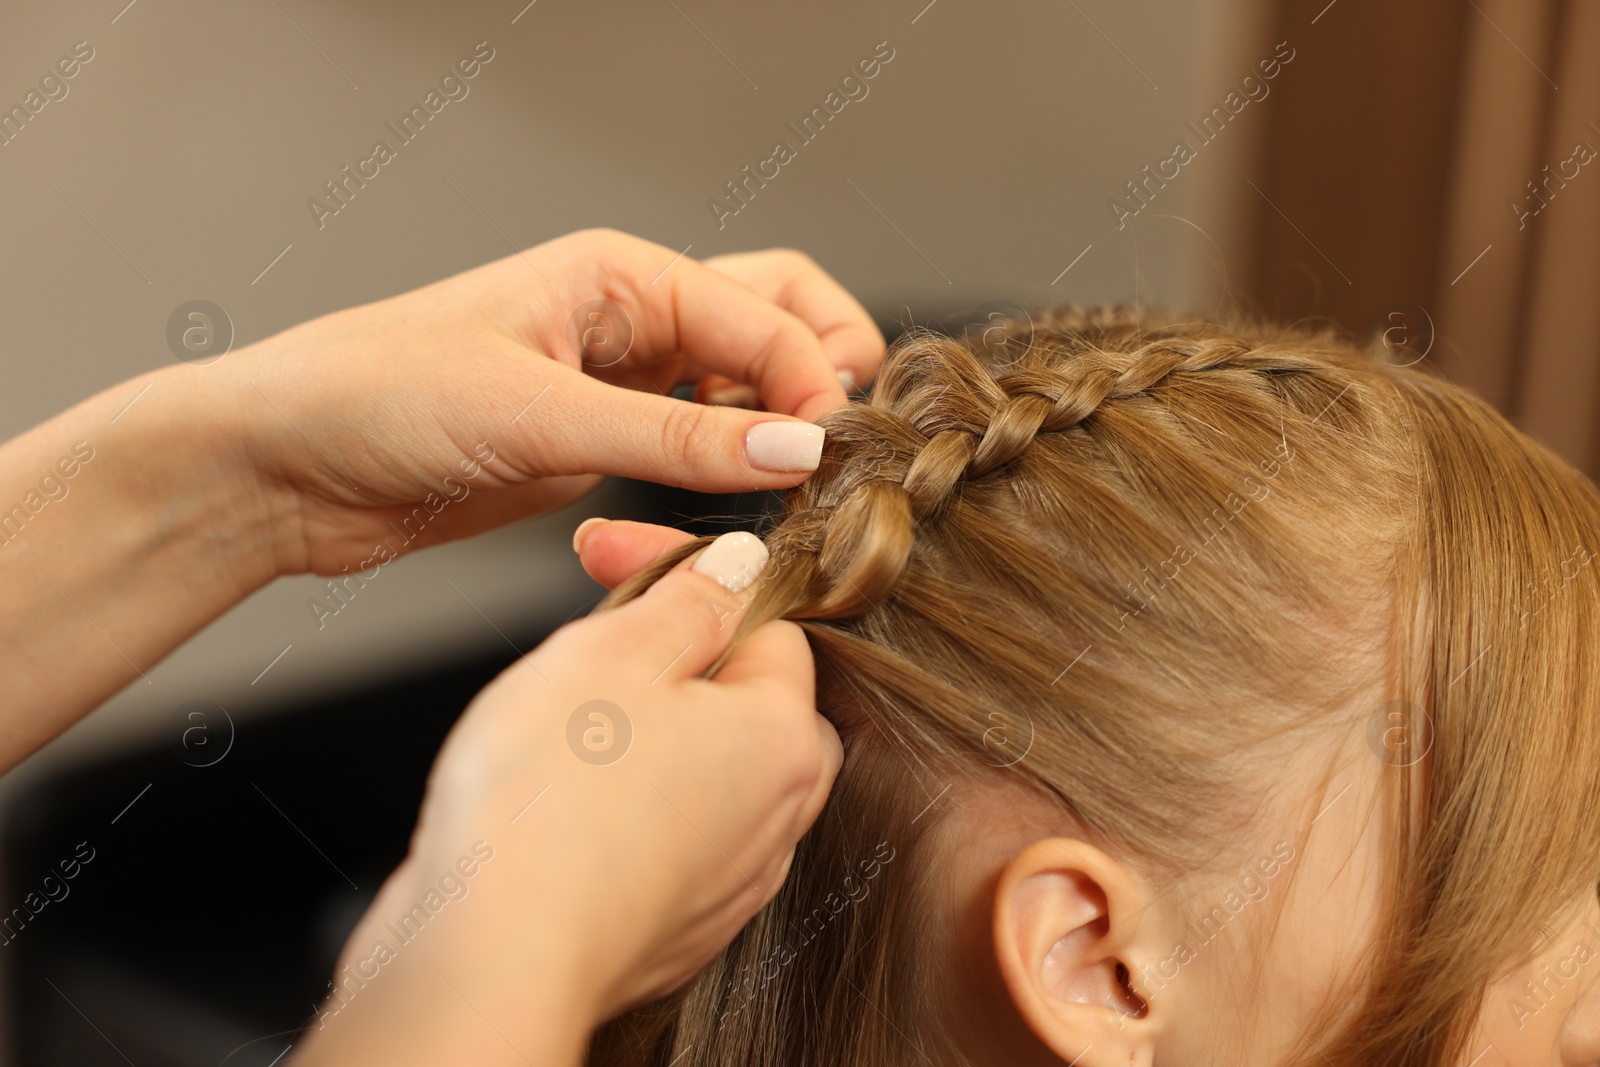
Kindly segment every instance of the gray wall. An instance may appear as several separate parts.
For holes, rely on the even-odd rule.
[[[168,314],[190,298],[212,299],[230,313],[242,345],[338,307],[393,294],[581,226],[616,226],[700,257],[779,244],[805,248],[886,322],[915,323],[988,300],[1188,302],[1207,287],[1207,228],[1164,217],[1203,213],[1204,174],[1176,180],[1137,226],[1115,232],[1105,201],[1170,150],[1183,125],[1233,77],[1219,57],[1239,50],[1237,26],[1220,21],[1238,4],[1094,0],[1000,3],[953,0],[779,5],[693,0],[579,3],[571,0],[380,4],[374,2],[105,0],[91,4],[13,6],[0,44],[0,104],[10,106],[81,39],[96,55],[0,154],[4,363],[0,432],[7,437],[98,390],[173,359],[163,337]],[[572,525],[609,505],[600,499],[551,518],[402,561],[321,633],[304,605],[312,580],[281,581],[244,604],[29,764],[14,779],[152,727],[183,701],[206,696],[241,716],[303,692],[500,640],[485,618],[508,630],[587,589],[566,548]],[[341,168],[367,156],[374,141],[480,40],[495,57],[349,204],[320,228],[306,205]],[[895,56],[814,142],[801,146],[787,129],[882,40]],[[706,202],[780,138],[797,145],[797,159],[720,229]],[[1194,171],[1239,165],[1230,144]]]

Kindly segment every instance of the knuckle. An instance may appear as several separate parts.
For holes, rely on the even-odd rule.
[[[772,250],[772,254],[778,263],[792,273],[808,272],[821,272],[821,268],[810,255],[798,249],[787,247],[781,247]]]
[[[798,809],[803,808],[815,792],[823,776],[823,765],[821,747],[815,738],[816,730],[810,730],[811,738],[808,743],[796,737],[794,763],[791,769],[789,795],[790,802]]]
[[[756,348],[747,364],[747,377],[754,382],[763,382],[775,356],[792,342],[791,329],[800,329],[798,322],[779,321],[774,324]]]
[[[607,246],[613,246],[621,244],[627,239],[627,235],[618,230],[608,227],[592,227],[572,233],[572,239],[576,242]]]
[[[624,612],[638,604],[638,611],[630,616],[639,620],[636,624],[642,629],[669,619],[673,631],[687,644],[703,647],[717,642],[719,617],[713,607],[713,600],[722,588],[712,579],[689,570],[678,570],[667,574],[650,590],[649,595],[625,607]]]
[[[676,616],[682,616],[682,625],[686,628],[700,625],[699,613],[689,610],[699,607],[705,595],[708,581],[715,587],[714,581],[689,569],[671,571],[651,589],[653,598]]]
[[[822,772],[823,762],[822,740],[814,722],[814,708],[787,692],[768,694],[767,706],[782,708],[781,721],[768,731],[773,751],[786,781],[803,796],[814,787]]]
[[[554,662],[562,662],[582,654],[596,637],[596,630],[607,628],[614,622],[614,613],[608,612],[564,623],[553,632],[540,644],[539,652]]]
[[[711,456],[712,452],[718,452],[708,431],[712,430],[710,410],[698,405],[680,404],[671,407],[661,425],[661,446],[664,454],[679,459],[690,468],[696,468]]]
[[[792,741],[797,782],[808,794],[821,777],[823,763],[823,751],[820,736],[814,725],[809,722],[804,722],[801,729],[796,730]],[[806,719],[811,718],[808,712]]]
[[[629,237],[620,231],[605,227],[594,227],[571,232],[557,239],[575,256],[599,261],[603,264],[620,254]]]
[[[794,849],[790,848],[787,853],[777,859],[769,866],[770,876],[767,880],[770,884],[762,893],[761,907],[765,905],[775,898],[790,874],[794,858]]]

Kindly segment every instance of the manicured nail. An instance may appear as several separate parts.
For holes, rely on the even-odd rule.
[[[748,461],[755,468],[768,471],[814,471],[819,465],[825,430],[813,424],[798,422],[768,422],[757,424],[747,433],[745,448]]]
[[[854,372],[849,369],[842,369],[837,372],[838,378],[842,387],[847,394],[852,394],[856,392],[857,388],[857,380]]]
[[[758,537],[747,532],[736,532],[722,535],[710,544],[698,557],[692,567],[693,571],[711,577],[732,592],[740,592],[750,585],[760,573],[768,558],[768,549]]]
[[[588,533],[597,526],[604,524],[610,520],[599,517],[592,517],[583,521],[574,531],[572,543],[574,553],[580,553],[582,544]]]

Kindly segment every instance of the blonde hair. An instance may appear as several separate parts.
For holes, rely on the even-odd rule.
[[[1351,980],[1356,1011],[1332,1003],[1290,1063],[1438,1067],[1459,1054],[1488,984],[1530,945],[1536,926],[1593,885],[1600,870],[1597,577],[1586,565],[1600,529],[1600,498],[1588,481],[1469,394],[1420,367],[1400,367],[1329,332],[1246,323],[1187,323],[1147,311],[1065,311],[956,339],[916,330],[895,343],[870,400],[829,415],[822,467],[789,497],[766,537],[773,556],[742,624],[802,619],[817,656],[819,707],[838,726],[848,754],[827,810],[801,845],[784,889],[713,965],[672,998],[626,1016],[598,1036],[593,1063],[910,1065],[957,1060],[934,1017],[926,926],[949,920],[931,889],[941,789],[953,780],[1019,783],[1050,796],[1159,881],[1225,868],[1256,806],[1266,754],[1308,730],[1353,728],[1349,703],[1384,736],[1396,706],[1422,759],[1392,759],[1381,744],[1389,841],[1386,909],[1369,958]],[[626,601],[704,541],[662,559],[613,596]]]

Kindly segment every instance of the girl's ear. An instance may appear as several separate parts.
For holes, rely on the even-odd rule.
[[[1001,875],[994,902],[993,935],[999,970],[1017,1010],[1033,1032],[1064,1062],[1080,1067],[1148,1067],[1153,1062],[1157,1035],[1167,1022],[1170,1004],[1158,1015],[1132,988],[1133,962],[1157,956],[1155,923],[1144,921],[1155,896],[1143,880],[1090,844],[1064,837],[1038,841],[1013,859]]]

